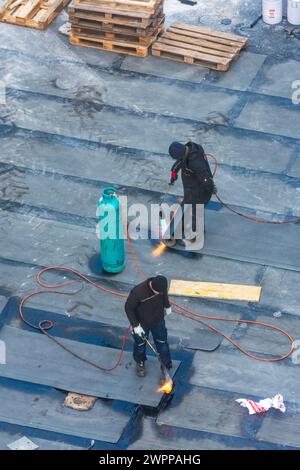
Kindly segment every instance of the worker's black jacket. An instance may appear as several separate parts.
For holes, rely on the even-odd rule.
[[[181,173],[184,190],[184,204],[207,204],[211,199],[214,189],[214,185],[213,176],[208,162],[205,156],[204,150],[202,146],[192,142],[188,142],[186,145],[188,149],[187,157],[183,159],[177,160],[173,166],[172,171],[178,173],[181,169]]]
[[[143,282],[132,289],[125,304],[125,310],[130,323],[134,328],[140,324],[146,327],[150,327],[158,323],[164,319],[164,309],[170,307],[169,299],[167,292],[156,294],[150,289],[149,282],[153,279],[151,278]]]

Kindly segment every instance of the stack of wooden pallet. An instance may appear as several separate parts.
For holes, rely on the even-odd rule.
[[[149,49],[159,34],[163,29],[164,23],[163,4],[163,0],[74,0],[69,8],[69,12],[71,27],[70,44],[90,47],[108,51],[145,57],[149,54]]]
[[[152,46],[152,53],[154,56],[209,68],[220,71],[226,71],[233,60],[237,60],[242,49],[246,47],[248,42],[247,38],[229,33],[220,32],[203,27],[195,26],[187,24],[175,23],[164,32]]]
[[[8,0],[0,4],[0,21],[13,24],[42,30],[47,28],[49,25],[56,17],[59,13],[67,4],[69,0]]]

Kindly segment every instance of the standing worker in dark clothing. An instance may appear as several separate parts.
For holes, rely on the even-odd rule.
[[[134,345],[133,356],[136,363],[136,372],[139,377],[144,377],[146,373],[145,369],[146,353],[146,342],[144,337],[148,338],[151,331],[156,348],[162,362],[168,371],[172,368],[172,364],[169,346],[167,336],[167,331],[165,323],[165,315],[171,314],[171,307],[168,296],[168,282],[166,277],[159,275],[148,279],[132,289],[125,304],[125,310],[131,326],[134,340]]]
[[[190,205],[192,210],[192,219],[191,224],[192,232],[196,232],[196,222],[199,205],[202,206],[203,230],[203,244],[204,242],[204,205],[208,204],[213,194],[216,194],[217,190],[213,180],[213,176],[202,146],[190,141],[185,145],[178,142],[173,142],[169,148],[169,153],[172,158],[176,160],[171,171],[171,179],[170,184],[173,185],[177,179],[179,171],[181,171],[182,180],[184,191],[184,198],[181,206]],[[190,238],[189,233],[183,233],[183,243],[186,247],[190,247],[197,237]]]

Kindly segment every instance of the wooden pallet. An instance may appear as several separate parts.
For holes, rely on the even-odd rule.
[[[100,31],[123,34],[133,36],[149,36],[153,35],[160,24],[164,22],[165,16],[163,15],[158,17],[153,20],[147,28],[142,28],[138,26],[130,24],[126,24],[110,23],[101,21],[95,21],[79,16],[76,17],[71,15],[69,18],[71,23],[74,28],[81,28],[95,32]]]
[[[178,23],[174,23],[152,46],[152,55],[163,58],[209,68],[219,71],[227,71],[232,61],[238,59],[241,50],[247,46],[248,40],[249,39],[235,35],[211,30],[207,28]]]
[[[47,28],[61,11],[69,2],[69,0],[12,0],[7,2],[4,8],[0,14],[0,21],[2,22],[43,30]]]
[[[75,5],[79,4],[82,6],[88,5],[94,7],[94,6],[99,7],[101,4],[101,8],[113,8],[125,11],[146,12],[150,13],[154,13],[157,8],[158,4],[162,3],[162,0],[99,0],[73,0]]]
[[[129,44],[138,44],[149,47],[154,43],[158,35],[162,32],[163,28],[163,23],[157,27],[152,35],[146,36],[142,36],[130,35],[122,33],[113,32],[97,31],[92,31],[88,29],[78,28],[72,25],[71,32],[72,36],[84,38],[87,40],[93,41],[98,39],[102,39],[111,41],[116,42],[120,41]]]
[[[113,41],[97,38],[93,38],[87,39],[86,37],[79,35],[74,36],[71,32],[69,40],[70,44],[78,46],[83,46],[116,53],[136,56],[143,57],[147,57],[149,53],[149,47],[136,44],[131,44],[127,42],[117,41]]]
[[[132,12],[121,10],[105,8],[86,5],[82,6],[73,2],[68,9],[68,14],[72,17],[107,23],[111,23],[124,25],[128,25],[141,28],[147,28],[153,21],[157,17],[163,15],[163,3],[158,4],[157,8],[153,14],[132,11]]]

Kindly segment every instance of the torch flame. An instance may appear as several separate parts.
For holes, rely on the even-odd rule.
[[[161,255],[165,250],[166,249],[166,245],[164,243],[160,243],[160,245],[159,245],[152,251],[152,255],[153,257],[157,257]]]
[[[160,387],[158,391],[161,392],[168,394],[170,394],[172,392],[173,386],[173,382],[170,380],[166,380],[162,386]]]

